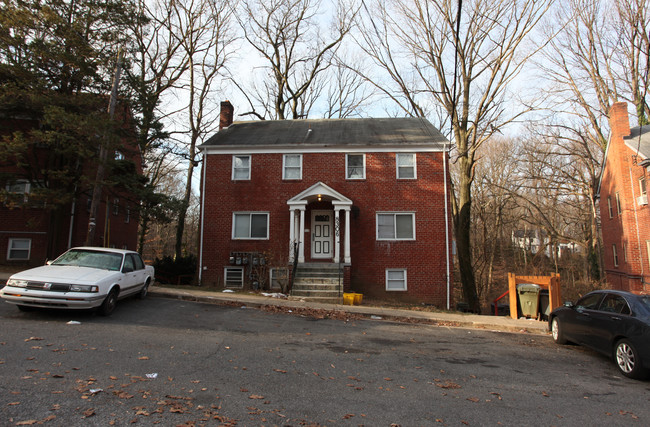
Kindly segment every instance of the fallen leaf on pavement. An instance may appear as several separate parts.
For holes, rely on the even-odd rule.
[[[83,411],[82,415],[83,413],[84,418],[87,418],[95,415],[96,414],[94,408],[90,408]]]

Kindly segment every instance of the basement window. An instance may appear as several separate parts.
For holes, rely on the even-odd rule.
[[[386,291],[407,291],[407,276],[406,269],[386,269]]]
[[[224,287],[229,288],[243,288],[244,276],[244,269],[241,267],[226,267],[224,270]]]

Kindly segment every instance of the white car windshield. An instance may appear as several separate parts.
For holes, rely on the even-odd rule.
[[[51,263],[51,265],[61,265],[87,267],[115,271],[119,271],[122,263],[122,255],[117,253],[89,250],[84,250],[74,249],[65,253]]]

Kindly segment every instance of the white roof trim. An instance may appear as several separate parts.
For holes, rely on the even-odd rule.
[[[308,202],[313,201],[320,195],[326,200],[331,201],[334,205],[338,206],[342,205],[347,206],[352,206],[352,200],[351,200],[322,182],[318,182],[287,201],[287,204],[291,206],[305,206]]]
[[[246,154],[275,154],[279,153],[286,154],[299,153],[297,154],[314,153],[377,153],[381,152],[396,153],[401,153],[444,152],[444,148],[442,149],[428,145],[415,145],[401,144],[403,145],[378,146],[374,145],[354,146],[321,146],[323,147],[303,145],[265,147],[244,145],[234,146],[210,146],[204,145],[197,147],[205,154],[223,154],[227,155]]]

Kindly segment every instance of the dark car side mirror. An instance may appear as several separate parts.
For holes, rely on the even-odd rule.
[[[574,307],[574,305],[572,301],[565,301],[563,305],[564,306],[570,308]]]
[[[127,266],[123,267],[122,272],[125,273],[129,273],[134,271],[135,270],[131,267],[125,267]]]

